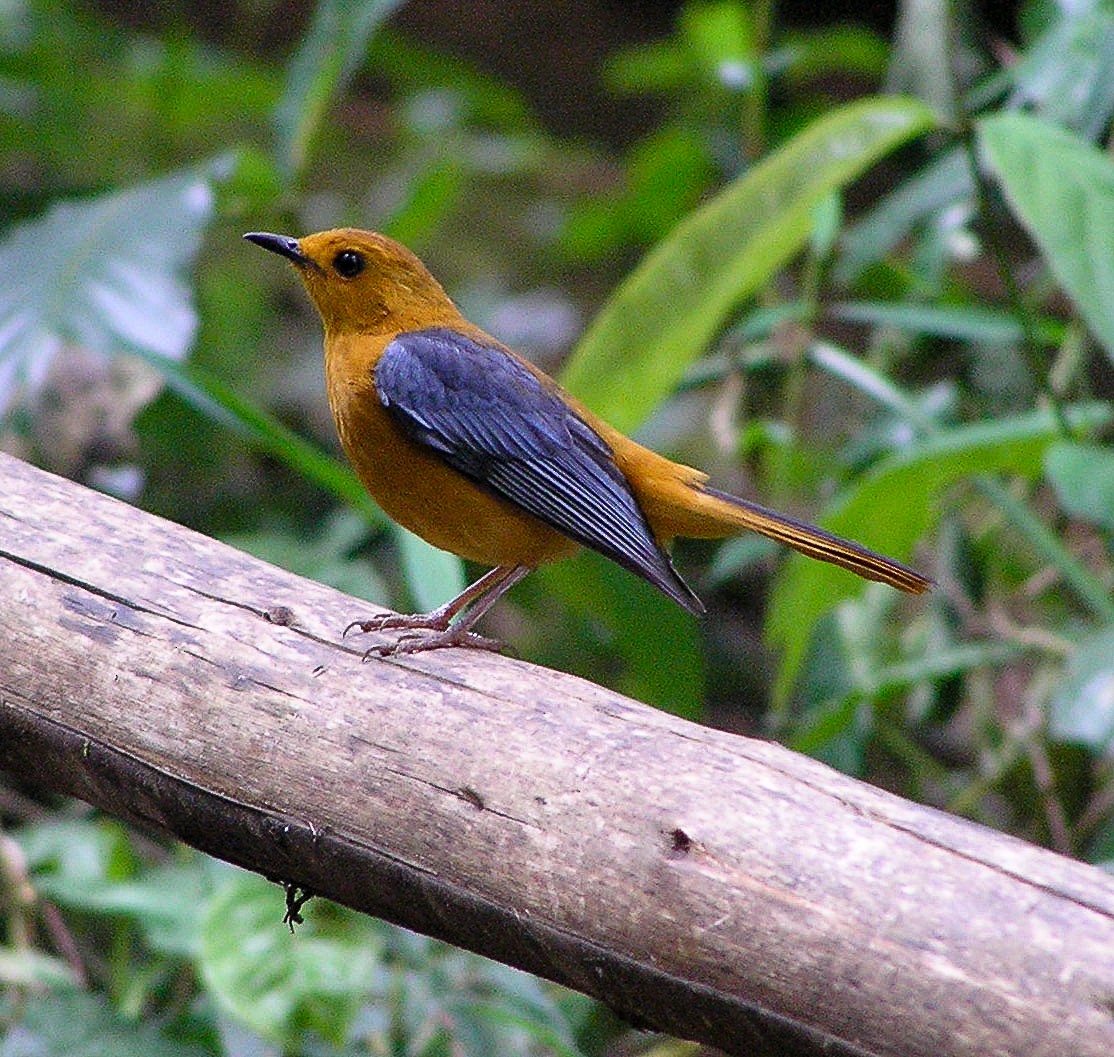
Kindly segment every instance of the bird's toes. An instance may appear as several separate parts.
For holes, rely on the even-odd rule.
[[[491,652],[502,652],[507,648],[501,641],[469,631],[451,627],[433,634],[425,635],[414,632],[402,635],[394,642],[379,644],[368,649],[365,653],[363,659],[380,658],[392,656],[409,655],[435,650],[455,647],[484,650]]]
[[[442,631],[448,627],[448,619],[437,613],[427,614],[387,614],[363,620],[356,620],[347,625],[342,633],[342,639],[355,629],[359,629],[359,633],[365,633],[401,629],[418,629]]]

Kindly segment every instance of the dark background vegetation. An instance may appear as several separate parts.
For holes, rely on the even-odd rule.
[[[245,230],[311,231],[347,223],[384,230],[419,251],[472,318],[543,365],[649,445],[712,472],[716,484],[862,539],[922,567],[939,581],[932,597],[911,601],[749,539],[678,547],[678,561],[711,610],[700,624],[626,573],[588,555],[536,574],[503,601],[485,625],[528,659],[579,673],[682,715],[781,740],[868,780],[1097,864],[1112,861],[1114,457],[1106,445],[1114,331],[1114,168],[1106,153],[1114,98],[1114,8],[1107,4],[935,5],[934,17],[912,27],[913,6],[740,3],[88,3],[16,0],[0,13],[0,444],[25,458],[373,601],[404,609],[436,605],[472,572],[386,524],[341,464],[323,391],[319,324],[289,271],[239,240]],[[506,969],[315,901],[294,940],[282,930],[279,889],[30,789],[0,787],[0,1055],[70,1053],[77,1037],[101,1054],[666,1053],[678,1044],[632,1034],[592,1003]],[[686,289],[665,282],[673,264],[696,276]]]

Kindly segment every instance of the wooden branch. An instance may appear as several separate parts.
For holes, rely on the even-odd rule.
[[[63,480],[0,455],[0,767],[241,865],[298,883],[332,899],[534,972],[599,997],[632,1021],[744,1054],[1027,1055],[1109,1057],[1114,1051],[1114,880],[1095,869],[883,793],[777,746],[700,728],[576,679],[510,659],[456,651],[361,664],[362,643],[340,643],[338,631],[368,606]]]

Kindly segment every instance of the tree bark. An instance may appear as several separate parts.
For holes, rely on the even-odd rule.
[[[0,455],[0,767],[233,862],[597,996],[631,1021],[742,1054],[1107,1057],[1114,1052],[1114,880],[1090,867],[881,792],[780,747],[703,728],[564,675],[508,658],[457,650],[361,663],[368,638],[342,643],[338,632],[367,605],[269,566],[231,548]]]

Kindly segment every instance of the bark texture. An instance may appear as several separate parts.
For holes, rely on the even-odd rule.
[[[599,997],[632,1021],[743,1054],[874,1054],[907,1057],[1089,1057],[1114,1054],[1114,880],[1092,868],[888,795],[777,746],[698,727],[565,675],[506,658],[458,651],[360,663],[368,641],[341,643],[338,631],[368,606],[252,559],[233,549],[0,455],[0,767],[247,867],[294,881],[335,900],[556,980]],[[276,888],[276,929],[281,926],[282,897]]]

